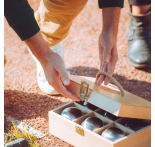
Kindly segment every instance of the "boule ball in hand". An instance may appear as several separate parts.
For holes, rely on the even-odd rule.
[[[102,115],[105,115],[103,116],[114,121],[120,118],[108,112],[106,112]]]
[[[61,116],[62,116],[70,120],[73,120],[78,118],[82,116],[82,111],[75,107],[69,107],[67,108],[66,108],[62,111]]]
[[[125,125],[126,127],[135,131],[142,129],[144,126],[145,128],[145,125],[143,121],[139,119],[130,119],[129,121],[125,123]]]
[[[93,131],[94,130],[103,126],[104,124],[101,119],[100,119],[96,117],[89,117],[87,118],[83,121],[81,125],[85,128],[86,128]]]
[[[123,137],[125,136],[125,134],[121,129],[114,127],[110,127],[112,128],[107,128],[106,130],[102,132],[101,136],[102,136],[108,139],[113,141]]]

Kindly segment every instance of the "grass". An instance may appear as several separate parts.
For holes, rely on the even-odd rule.
[[[34,135],[30,135],[30,134],[27,128],[25,129],[23,126],[24,131],[23,132],[18,129],[14,124],[12,121],[12,123],[13,127],[12,125],[11,130],[5,130],[4,135],[5,138],[4,145],[9,142],[13,141],[20,138],[24,138],[28,140],[29,142],[29,147],[43,147],[37,143],[37,139]]]

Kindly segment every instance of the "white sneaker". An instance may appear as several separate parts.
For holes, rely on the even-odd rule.
[[[60,94],[50,85],[49,85],[48,81],[47,81],[45,76],[44,71],[40,63],[35,56],[34,56],[29,48],[28,46],[28,48],[29,52],[33,58],[35,62],[37,65],[37,82],[39,87],[44,93],[49,94]],[[57,44],[49,48],[51,49],[51,50],[57,53],[62,57],[63,61],[64,61],[64,56],[63,58],[64,52],[64,50],[60,43]],[[70,73],[65,63],[65,61],[64,63],[65,67],[68,74],[70,74]]]

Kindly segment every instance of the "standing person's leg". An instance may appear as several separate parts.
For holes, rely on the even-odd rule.
[[[151,0],[129,0],[130,8],[131,8],[131,12],[129,12],[131,19],[130,31],[127,36],[128,42],[128,61],[130,65],[135,67],[138,68],[146,68],[151,66]]]
[[[62,58],[64,60],[63,56],[64,52],[64,50],[60,43],[68,34],[70,28],[74,19],[82,10],[86,4],[87,2],[87,0],[73,0],[75,1],[67,0],[41,0],[40,5],[38,9],[35,13],[35,17],[39,25],[40,29],[40,31],[46,42],[52,51],[53,51],[59,54]],[[53,87],[49,85],[46,79],[43,68],[42,67],[38,60],[33,55],[29,49],[30,53],[31,54],[37,65],[37,82],[40,89],[44,92],[48,94],[56,94],[56,92]],[[66,69],[67,71],[67,67],[65,65]],[[63,49],[63,53],[62,51]]]

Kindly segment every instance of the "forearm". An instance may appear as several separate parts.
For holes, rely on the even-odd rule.
[[[31,51],[35,57],[39,60],[41,64],[48,62],[47,59],[48,55],[54,52],[52,50],[51,51],[49,47],[43,38],[40,32],[38,32],[38,33],[26,40],[25,41],[25,42],[29,47],[31,50]]]
[[[39,32],[33,36],[25,41],[25,42],[29,47],[31,50],[33,55],[38,59],[42,66],[46,79],[51,86],[59,93],[66,97],[70,98],[75,101],[80,101],[80,98],[74,95],[67,90],[65,86],[69,85],[70,82],[69,77],[66,71],[64,63],[61,57],[58,53],[53,52],[48,46],[44,40],[40,32]]]
[[[116,38],[117,38],[118,27],[120,11],[121,7],[105,7],[103,8],[102,9],[102,21],[103,19],[102,26],[102,31],[99,37],[99,52],[100,66],[100,70],[104,71],[110,74],[111,75],[113,74],[118,57],[117,52]],[[97,83],[98,83],[99,86],[104,80],[104,84],[106,85],[109,83],[110,79],[108,77],[101,75]]]
[[[106,8],[102,8],[102,22],[103,20],[102,25],[102,33],[106,32],[111,33],[113,34],[116,39],[118,30],[119,19],[121,7],[108,7]]]

